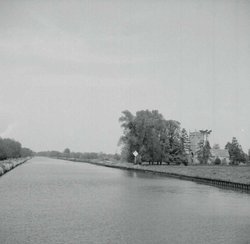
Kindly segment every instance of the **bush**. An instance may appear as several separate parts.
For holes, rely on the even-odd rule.
[[[217,165],[221,164],[221,162],[220,158],[217,157],[214,162],[215,165]]]

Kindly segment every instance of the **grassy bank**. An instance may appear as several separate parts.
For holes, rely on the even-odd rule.
[[[83,160],[83,161],[94,164],[108,167],[112,167],[117,168],[129,170],[137,170],[145,172],[155,173],[171,177],[201,182],[207,184],[211,184],[224,186],[228,186],[233,188],[237,188],[241,189],[243,184],[243,188],[250,190],[250,166],[230,166],[208,165],[188,165],[190,166],[178,165],[134,165],[130,163],[116,161],[94,160],[88,160],[90,161]],[[80,161],[82,160],[70,159],[72,161]]]
[[[9,159],[1,161],[0,162],[0,176],[4,175],[4,174],[18,166],[22,164],[28,160],[29,160],[28,156],[27,158],[21,158],[13,159]]]

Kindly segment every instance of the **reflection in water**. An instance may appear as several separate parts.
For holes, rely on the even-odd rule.
[[[137,178],[141,178],[139,177],[143,178],[146,178],[145,173],[144,176],[141,172],[130,170],[124,170],[123,173],[125,176],[135,178],[136,177]]]
[[[250,227],[250,195],[228,191],[187,181],[180,180],[138,172],[115,169],[80,163],[75,163],[49,159],[35,158],[29,163],[17,168],[0,179],[0,204],[1,208],[0,223],[0,244],[25,243],[32,244],[57,243],[74,244],[87,243],[115,244],[124,243],[142,244],[161,243],[222,243],[226,244],[241,243],[249,243],[250,239],[249,231]]]
[[[128,170],[124,170],[124,175],[128,177],[133,177],[131,178],[137,177],[137,172],[136,171]]]
[[[159,178],[159,179],[163,177],[156,174],[148,172],[146,173],[140,171],[128,170],[122,170],[123,175],[126,177],[138,178],[151,179],[155,179]]]

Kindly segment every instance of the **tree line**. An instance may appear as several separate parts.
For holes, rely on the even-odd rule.
[[[81,160],[91,160],[95,159],[104,160],[120,160],[120,155],[116,154],[110,154],[99,152],[100,153],[94,152],[73,152],[68,148],[67,148],[62,152],[53,150],[51,151],[45,151],[37,152],[36,155],[39,156],[49,157],[56,158],[74,159]]]
[[[225,149],[227,150],[229,154],[230,164],[233,165],[237,165],[241,163],[250,163],[250,149],[248,155],[244,152],[236,137],[232,137],[232,142],[227,142],[226,146],[225,144]],[[211,148],[210,144],[208,140],[205,140],[205,142],[201,141],[198,144],[197,158],[201,164],[207,164],[212,155],[211,154]],[[221,160],[217,157],[214,162],[214,164],[222,164]],[[220,149],[219,144],[215,144],[212,149]]]
[[[34,154],[32,150],[28,148],[22,147],[21,143],[13,139],[7,138],[1,138],[0,136],[0,160],[4,160],[10,158],[15,158],[32,156]]]
[[[136,151],[139,155],[136,157],[138,162],[143,161],[153,165],[154,161],[158,164],[162,164],[162,162],[169,164],[173,163],[178,164],[182,163],[186,165],[192,161],[192,153],[190,149],[190,144],[189,137],[185,128],[181,128],[180,122],[173,120],[167,120],[156,110],[148,111],[150,110],[145,110],[137,111],[135,115],[125,109],[119,119],[119,121],[123,130],[123,134],[120,139],[118,144],[122,146],[121,155],[122,159],[129,162],[134,162],[135,157],[132,153]],[[236,164],[250,162],[250,150],[248,155],[244,153],[241,146],[235,137],[233,137],[232,142],[228,142],[224,148],[228,150],[231,164]],[[207,164],[211,157],[211,147],[207,137],[212,131],[206,130],[200,132],[204,134],[205,139],[200,141],[198,144],[197,158],[201,164]],[[220,164],[220,160],[216,158],[215,164]],[[216,147],[218,150],[218,143]]]

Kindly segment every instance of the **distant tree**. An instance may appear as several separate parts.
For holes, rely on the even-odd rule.
[[[63,153],[59,152],[60,151],[56,151],[52,150],[54,151],[41,151],[36,153],[37,156],[49,157],[53,157],[58,158],[63,156]]]
[[[0,160],[3,160],[9,158],[17,158],[21,156],[21,143],[12,139],[6,138],[2,139],[1,137],[0,140]]]
[[[181,131],[181,147],[182,151],[186,153],[187,154],[189,154],[190,150],[190,143],[188,134],[185,128],[184,127]]]
[[[71,157],[76,159],[80,159],[81,155],[81,153],[79,152],[71,152]]]
[[[120,155],[116,153],[116,154],[113,155],[113,159],[117,161],[118,161],[122,158],[121,157]]]
[[[248,158],[249,160],[248,154],[243,152],[244,156],[244,160],[241,162],[245,163],[248,163]]]
[[[67,147],[64,151],[65,154],[70,154],[70,149],[68,148]]]
[[[162,160],[164,160],[167,164],[174,163],[179,164],[183,162],[183,148],[181,142],[181,137],[180,124],[178,121],[172,120],[164,120],[163,123],[162,132],[160,137],[161,139],[161,148]]]
[[[129,156],[129,148],[128,150],[129,146],[125,144],[125,145],[122,146],[121,155],[121,160],[124,161],[130,161],[128,160]],[[120,142],[119,143],[120,145]]]
[[[126,160],[130,162],[133,162],[133,157],[132,153],[134,149],[135,151],[136,145],[136,144],[135,129],[134,116],[130,111],[126,110],[121,113],[123,114],[119,119],[120,124],[121,122],[121,126],[123,129],[123,137],[122,135],[120,139],[118,144],[123,145],[122,152],[122,157]]]
[[[181,151],[182,159],[181,161],[186,165],[187,165],[189,160],[188,159],[188,158],[190,154],[191,149],[190,148],[190,142],[189,137],[187,133],[186,129],[183,128],[181,131],[180,143],[181,147]]]
[[[216,157],[215,161],[214,162],[215,165],[217,165],[221,164],[221,162],[220,158]]]
[[[103,153],[89,152],[85,152],[81,154],[80,158],[83,159],[99,159],[103,160],[105,156]]]
[[[4,139],[3,139],[5,150],[7,157],[8,158],[17,158],[21,156],[21,143],[18,142],[12,139],[6,138]]]
[[[225,148],[226,149],[229,151],[230,159],[233,165],[234,164],[239,164],[241,162],[246,162],[246,157],[243,151],[241,146],[235,136],[234,138],[233,136],[231,144],[229,141],[226,145]]]
[[[29,157],[34,155],[34,153],[31,149],[23,147],[22,149],[21,147],[21,157]]]
[[[53,151],[48,152],[48,156],[51,157],[53,157],[58,158],[62,156],[62,153],[58,151],[53,150]]]
[[[197,154],[198,160],[199,160],[201,164],[207,164],[209,159],[210,159],[211,155],[211,151],[210,153],[211,147],[209,142],[208,140],[204,142],[202,141],[198,144],[199,150],[198,148]]]
[[[6,149],[4,142],[2,138],[0,138],[0,160],[4,160],[7,159],[7,154],[5,149]]]
[[[213,149],[220,149],[220,145],[218,144],[214,144],[213,147]]]

